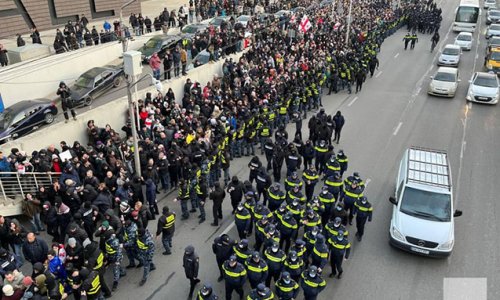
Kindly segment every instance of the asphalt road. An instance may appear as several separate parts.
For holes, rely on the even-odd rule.
[[[462,79],[455,98],[447,100],[426,95],[429,78],[436,69],[437,51],[430,53],[430,35],[419,35],[419,42],[414,50],[404,51],[402,39],[406,31],[401,30],[386,40],[379,55],[380,67],[373,79],[368,79],[360,93],[348,95],[344,92],[330,96],[323,95],[323,103],[329,114],[341,109],[346,118],[341,144],[336,149],[343,148],[350,159],[348,174],[358,170],[368,185],[366,194],[374,206],[374,220],[367,225],[366,236],[361,243],[353,241],[351,259],[344,264],[344,277],[340,280],[327,278],[331,267],[324,268],[328,286],[318,299],[443,299],[444,278],[469,277],[487,279],[488,299],[500,299],[497,250],[500,246],[498,234],[500,227],[497,217],[500,207],[495,196],[500,193],[498,182],[500,163],[498,156],[500,129],[498,106],[467,105],[465,98],[469,79],[473,71],[481,69],[485,44],[483,18],[480,29],[475,34],[475,44],[472,51],[464,53],[459,67]],[[430,259],[395,250],[388,245],[388,232],[392,207],[387,199],[393,193],[397,168],[403,151],[411,145],[447,150],[451,161],[456,209],[463,209],[464,215],[456,220],[454,253],[447,259]],[[211,246],[214,237],[226,231],[235,239],[237,234],[231,223],[230,204],[227,198],[223,204],[224,219],[219,227],[211,227],[211,203],[206,204],[208,220],[200,226],[194,213],[188,221],[177,221],[174,242],[174,255],[163,257],[161,243],[157,242],[155,261],[157,267],[144,287],[138,288],[142,270],[133,270],[123,277],[113,299],[186,299],[189,287],[182,268],[183,248],[191,243],[200,257],[200,278],[213,284],[218,295],[224,300],[224,283],[217,283],[218,272]],[[444,19],[442,24],[440,49],[445,43],[452,43],[456,33],[449,32],[457,1],[441,1]],[[247,179],[249,157],[232,161],[231,174]],[[163,197],[160,206],[167,204],[179,213],[179,204],[172,202],[174,195]],[[150,231],[155,232],[156,222],[151,222]],[[309,134],[304,121],[304,135]],[[295,129],[289,125],[289,134]]]

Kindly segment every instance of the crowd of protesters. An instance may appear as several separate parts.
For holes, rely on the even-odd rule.
[[[226,299],[230,299],[232,290],[240,291],[227,268],[239,268],[236,259],[245,265],[259,263],[259,248],[276,248],[274,242],[287,251],[300,244],[295,234],[282,244],[275,228],[262,221],[277,222],[279,218],[268,219],[267,214],[282,209],[297,212],[299,220],[318,217],[316,226],[311,222],[301,222],[311,242],[303,262],[310,266],[302,275],[289,277],[300,281],[307,299],[313,299],[327,284],[320,277],[329,253],[325,243],[331,236],[324,230],[337,214],[343,215],[342,223],[346,226],[367,202],[362,195],[363,182],[357,173],[343,179],[348,163],[343,151],[334,151],[334,142],[339,143],[345,120],[340,112],[330,117],[321,107],[323,91],[351,93],[351,84],[356,84],[356,91],[361,90],[362,84],[378,65],[377,54],[385,38],[405,24],[408,15],[416,11],[425,11],[431,2],[413,2],[395,10],[383,1],[362,1],[353,6],[353,19],[348,45],[344,39],[346,31],[345,17],[331,12],[331,7],[312,6],[306,13],[313,27],[304,32],[300,25],[301,15],[294,19],[287,15],[282,21],[255,31],[253,45],[237,62],[226,58],[223,64],[223,74],[202,85],[193,78],[186,81],[182,98],[178,100],[170,88],[166,94],[147,94],[139,105],[139,148],[134,150],[131,123],[126,124],[119,130],[106,126],[101,128],[90,119],[87,124],[88,141],[70,144],[64,141],[32,153],[30,157],[18,149],[11,149],[9,154],[0,153],[0,171],[47,172],[60,173],[60,177],[51,184],[25,194],[22,213],[29,217],[31,224],[26,228],[18,220],[0,216],[0,271],[5,299],[62,299],[73,293],[75,299],[100,299],[110,296],[126,272],[122,264],[126,255],[128,260],[127,268],[142,267],[144,272],[140,285],[145,284],[150,272],[156,269],[153,259],[155,250],[153,236],[148,229],[148,223],[162,213],[169,216],[169,208],[158,209],[157,194],[176,189],[181,208],[181,219],[189,219],[193,213],[199,213],[200,224],[205,221],[205,199],[213,199],[213,226],[218,226],[225,186],[229,192],[234,213],[247,208],[256,230],[274,238],[256,238],[255,250],[246,262],[242,257],[227,257],[220,268],[222,277],[226,278]],[[318,197],[314,187],[320,178],[323,174],[327,191],[333,194],[343,213],[335,213],[331,210],[318,211]],[[231,160],[251,155],[249,180],[243,183],[235,176],[231,176]],[[254,300],[271,293],[270,281],[249,276]],[[279,204],[268,195],[282,180],[282,165],[286,165],[285,185],[286,195]],[[238,229],[240,244],[244,244],[253,227],[252,223],[243,230]],[[227,8],[214,8],[217,2],[200,2],[211,15]],[[214,299],[212,288],[204,286],[198,295],[202,299]],[[27,262],[32,264],[32,275],[21,274],[20,267]],[[112,269],[113,285],[109,288],[104,277],[107,268]],[[344,185],[343,190],[328,189],[328,181],[337,181]],[[141,174],[134,168],[134,151],[139,151]],[[285,127],[290,123],[295,123],[295,134],[289,138]],[[308,138],[302,132],[302,123],[309,115]],[[37,236],[44,229],[52,237],[51,243]],[[261,154],[268,160],[265,168],[255,150],[260,145]],[[231,186],[245,187],[240,195],[234,195]],[[169,255],[172,240],[165,240],[165,255]],[[307,282],[315,282],[317,289],[308,291]],[[359,242],[363,234],[364,225],[357,228]],[[315,258],[313,249],[326,252]],[[302,181],[298,175],[303,162],[304,169]],[[278,272],[273,279],[288,277]],[[315,249],[316,241],[321,241],[321,248]],[[61,161],[69,153],[72,159]],[[348,0],[342,0],[343,6],[347,8]],[[125,133],[125,140],[120,137],[120,131]],[[306,194],[301,196],[302,185]]]

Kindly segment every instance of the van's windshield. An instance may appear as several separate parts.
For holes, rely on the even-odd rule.
[[[443,222],[449,222],[451,219],[451,196],[448,194],[435,193],[427,191],[415,189],[410,187],[407,187],[404,192],[401,204],[400,211],[404,213],[418,218]]]

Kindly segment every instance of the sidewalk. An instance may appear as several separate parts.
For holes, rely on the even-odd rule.
[[[162,12],[165,6],[169,11],[173,9],[178,10],[184,3],[187,7],[190,0],[145,0],[141,2],[141,12],[144,17],[148,16],[152,20]],[[56,33],[56,28],[50,30],[42,31],[40,33],[42,44],[50,47],[52,52],[55,53],[53,49],[53,44]],[[0,44],[3,44],[7,50],[17,47],[17,37],[14,36],[7,39],[0,39]],[[90,30],[94,25],[99,32],[103,27],[104,20],[100,20],[96,21],[91,21],[87,26]],[[26,33],[21,35],[27,44],[31,44],[32,40],[29,33]],[[123,15],[123,23],[127,26],[129,26],[129,15]],[[114,21],[119,19],[119,15],[107,20],[112,24]],[[64,25],[63,25],[58,28],[62,31],[64,29]],[[94,46],[88,46],[89,49]]]

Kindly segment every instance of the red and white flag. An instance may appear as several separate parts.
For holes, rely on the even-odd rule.
[[[336,22],[333,28],[335,31],[338,30],[341,25],[341,23],[340,22]]]
[[[291,23],[295,23],[296,19],[296,15],[294,13],[291,17],[290,21]]]
[[[304,15],[300,23],[300,28],[303,32],[307,32],[312,26],[307,16],[308,15]]]

